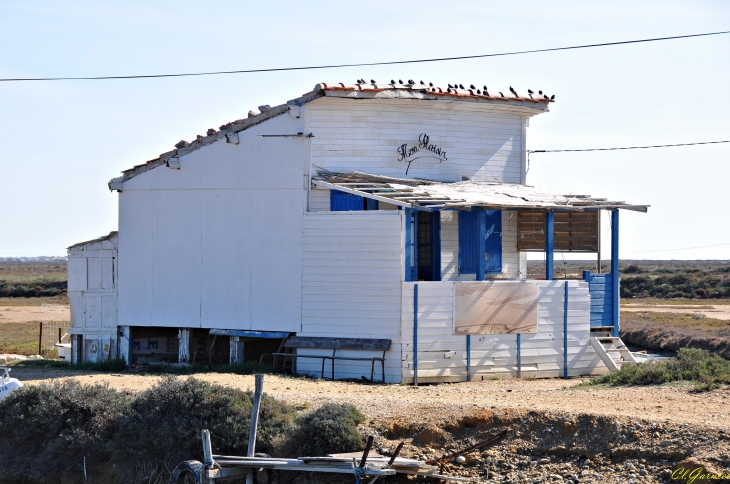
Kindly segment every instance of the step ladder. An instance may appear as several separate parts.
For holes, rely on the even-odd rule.
[[[623,342],[619,337],[607,336],[590,337],[591,345],[608,368],[610,372],[619,371],[622,365],[627,364],[635,364],[636,360]]]

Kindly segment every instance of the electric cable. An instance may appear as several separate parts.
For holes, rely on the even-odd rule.
[[[132,79],[182,77],[235,74],[307,70],[373,66],[409,64],[474,59],[536,53],[621,45],[701,37],[728,34],[730,31],[715,32],[663,37],[580,45],[572,46],[488,54],[410,60],[328,65],[273,68],[221,71],[163,74],[105,76],[83,77],[50,77],[28,78],[0,78],[0,82],[41,81],[90,80]]]

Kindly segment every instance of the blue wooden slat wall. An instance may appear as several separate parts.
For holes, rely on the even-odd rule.
[[[486,261],[486,273],[502,273],[502,216],[501,211],[493,210],[474,210],[470,212],[459,211],[458,217],[459,221],[459,273],[464,274],[476,274],[478,263],[478,240],[476,236],[477,216],[484,216],[486,220],[485,245]]]
[[[604,327],[613,326],[613,299],[614,293],[612,284],[613,282],[613,274],[593,274],[589,271],[584,271],[584,280],[589,283],[589,291],[591,300],[590,315],[590,324],[595,327],[600,326]]]

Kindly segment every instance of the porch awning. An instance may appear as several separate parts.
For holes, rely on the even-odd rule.
[[[317,168],[318,176],[312,179],[313,188],[336,190],[408,208],[417,208],[422,210],[467,209],[471,207],[481,207],[498,210],[551,211],[580,212],[590,210],[602,210],[624,209],[647,213],[649,205],[640,205],[594,197],[583,194],[567,194],[540,189],[532,186],[513,184],[477,182],[469,180],[459,182],[447,183],[416,179],[402,179],[369,174],[355,171],[344,173],[337,173]]]

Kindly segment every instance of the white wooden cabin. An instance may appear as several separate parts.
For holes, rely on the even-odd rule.
[[[542,93],[482,91],[432,87],[423,84],[320,84],[304,96],[214,129],[190,143],[181,140],[176,149],[124,172],[108,183],[119,195],[119,227],[115,242],[116,331],[117,351],[129,361],[208,358],[237,361],[258,360],[261,354],[275,352],[286,335],[330,337],[388,338],[392,341],[384,362],[387,382],[479,380],[496,376],[566,376],[606,372],[616,358],[591,334],[591,326],[618,336],[618,279],[587,274],[585,281],[552,281],[552,250],[598,252],[599,210],[611,210],[615,239],[612,260],[618,261],[618,209],[646,211],[646,207],[527,187],[525,138],[530,117],[547,111],[552,100]],[[71,304],[75,345],[102,329],[91,326],[86,315],[89,295],[76,288]],[[546,252],[546,280],[526,280],[526,251]],[[369,373],[370,366],[357,361],[337,361],[336,378],[358,378]],[[489,313],[488,321],[469,319],[463,305],[465,290]],[[296,371],[320,375],[320,361],[298,358]],[[523,295],[522,290],[532,291],[527,299],[510,296],[484,305],[496,292]],[[512,310],[509,321],[499,314],[503,307]],[[298,354],[322,354],[320,350],[299,350]]]

